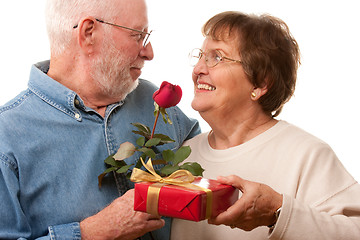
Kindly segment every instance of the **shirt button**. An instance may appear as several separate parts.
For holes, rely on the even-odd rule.
[[[80,114],[76,113],[75,116],[75,118],[79,120],[80,118]]]
[[[77,99],[75,99],[75,104],[76,106],[80,105],[80,101]]]

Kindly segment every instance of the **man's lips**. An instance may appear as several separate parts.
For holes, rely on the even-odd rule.
[[[137,65],[130,67],[130,70],[139,71],[141,72],[143,67],[144,67],[143,63],[142,65]]]
[[[136,70],[141,71],[142,68],[134,67],[129,68],[132,70]]]
[[[130,71],[132,76],[133,76],[134,79],[136,79],[141,75],[142,71],[142,67],[130,67]]]

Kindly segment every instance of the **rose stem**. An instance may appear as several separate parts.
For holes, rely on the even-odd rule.
[[[157,113],[154,124],[152,132],[150,139],[152,139],[153,138],[156,126],[160,112],[160,108],[157,112]]]

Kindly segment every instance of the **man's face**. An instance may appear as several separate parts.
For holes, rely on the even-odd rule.
[[[121,99],[121,100],[125,98],[127,94],[134,90],[138,84],[138,80],[132,77],[130,71],[130,60],[128,56],[127,56],[116,48],[110,39],[106,39],[102,46],[101,53],[101,57],[94,59],[92,63],[92,75],[93,79],[97,82],[103,93],[109,96]],[[137,66],[141,69],[144,63],[143,62]]]
[[[99,85],[104,93],[113,97],[124,99],[128,93],[135,89],[138,83],[138,78],[144,65],[145,60],[153,60],[153,51],[150,43],[144,47],[142,43],[142,39],[139,39],[139,33],[131,30],[100,23],[105,28],[111,28],[106,31],[103,43],[100,52],[99,57],[93,60],[92,67],[92,75],[94,79]],[[122,0],[121,10],[119,12],[120,17],[112,23],[146,32],[148,31],[148,25],[145,1],[141,0]]]

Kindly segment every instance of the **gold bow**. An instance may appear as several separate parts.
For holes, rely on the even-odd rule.
[[[169,176],[164,178],[157,174],[153,167],[151,159],[149,159],[146,165],[141,157],[140,159],[143,165],[150,173],[149,173],[137,168],[134,168],[131,175],[130,180],[134,182],[140,182],[144,181],[151,182],[156,182],[170,184],[177,185],[175,184],[180,184],[189,183],[193,182],[195,178],[189,171],[185,170],[180,170],[176,171]]]
[[[180,186],[191,189],[196,190],[200,190],[204,191],[207,195],[206,210],[206,219],[211,218],[212,198],[212,190],[208,189],[192,184],[195,178],[189,171],[185,170],[178,170],[171,174],[170,176],[162,178],[161,176],[156,173],[153,167],[151,159],[145,164],[142,158],[140,158],[143,165],[150,173],[149,173],[137,168],[134,168],[131,175],[130,180],[134,182],[140,182],[144,181],[149,182],[156,182],[148,187],[146,212],[159,217],[158,208],[158,200],[161,187],[162,187],[168,184]]]

